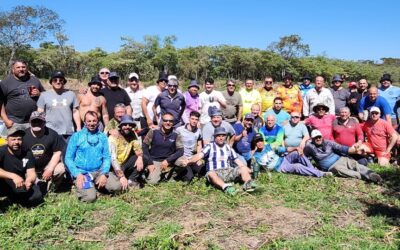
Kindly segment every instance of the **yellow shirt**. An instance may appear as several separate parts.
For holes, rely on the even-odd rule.
[[[242,99],[243,105],[243,116],[248,113],[251,113],[251,107],[252,105],[257,103],[261,103],[261,98],[260,94],[257,90],[253,89],[251,91],[247,91],[244,87],[239,93],[240,93]]]
[[[279,86],[276,90],[278,94],[278,96],[282,98],[283,100],[283,107],[289,114],[294,111],[301,113],[302,109],[303,103],[301,92],[298,86],[299,85],[292,85],[292,87],[288,88],[283,86]]]
[[[112,166],[114,167],[114,170],[120,170],[120,166],[126,161],[131,154],[141,154],[142,152],[141,146],[138,140],[133,140],[129,142],[125,140],[126,139],[122,136],[114,137],[116,136],[111,136],[108,138],[110,149]]]
[[[277,97],[277,93],[275,89],[272,89],[268,91],[264,88],[261,88],[257,90],[259,91],[261,98],[261,111],[262,113],[271,108],[272,108],[274,98]]]

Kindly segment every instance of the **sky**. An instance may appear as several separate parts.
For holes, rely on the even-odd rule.
[[[74,46],[77,51],[87,51],[99,47],[108,52],[118,51],[123,43],[121,37],[129,37],[140,42],[145,35],[157,35],[162,38],[169,35],[175,35],[177,39],[175,46],[180,48],[203,45],[219,45],[224,44],[252,48],[266,49],[270,43],[278,41],[281,37],[293,34],[299,35],[310,48],[312,56],[322,55],[332,58],[351,60],[378,60],[384,57],[393,57],[400,58],[400,0],[371,0],[367,1],[343,0],[280,0],[261,1],[251,0],[206,0],[198,1],[182,0],[154,1],[115,0],[111,1],[99,0],[27,0],[21,1],[13,0],[0,0],[0,11],[7,11],[20,4],[46,7],[58,13],[65,22],[65,32],[69,39],[68,44]]]

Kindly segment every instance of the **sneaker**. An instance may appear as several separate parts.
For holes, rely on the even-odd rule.
[[[252,180],[250,180],[246,182],[243,186],[243,190],[247,192],[251,192],[255,190],[257,187],[256,183]]]
[[[333,173],[331,172],[324,172],[323,175],[323,177],[333,177]]]
[[[225,188],[224,191],[226,194],[233,196],[236,194],[236,191],[234,187],[233,186],[229,186]]]
[[[382,179],[380,175],[376,173],[373,173],[369,174],[369,180],[373,182],[378,184],[382,183],[383,180]]]

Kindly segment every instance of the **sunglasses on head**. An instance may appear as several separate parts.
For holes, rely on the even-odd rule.
[[[107,74],[107,75],[111,73],[109,72],[100,72],[100,74]]]

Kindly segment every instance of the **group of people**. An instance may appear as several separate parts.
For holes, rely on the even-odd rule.
[[[289,72],[283,78],[283,85],[274,84],[274,79],[269,76],[265,77],[263,87],[256,89],[254,80],[247,79],[242,90],[234,79],[228,79],[224,91],[217,90],[213,79],[206,78],[202,93],[200,85],[196,80],[191,80],[186,91],[180,89],[177,76],[161,73],[155,85],[144,88],[137,73],[128,74],[127,87],[123,89],[119,74],[103,67],[78,94],[64,87],[68,82],[62,70],[53,72],[49,81],[51,88],[46,91],[39,80],[28,71],[27,64],[21,60],[16,60],[12,66],[11,72],[0,84],[1,116],[5,126],[1,135],[6,138],[6,145],[0,146],[0,192],[15,202],[31,206],[41,203],[45,194],[51,189],[57,190],[70,183],[75,185],[78,198],[82,201],[95,202],[98,191],[113,193],[170,180],[178,180],[189,182],[195,177],[205,176],[207,181],[232,196],[237,192],[232,182],[240,180],[244,191],[251,191],[257,188],[255,180],[262,171],[273,171],[318,177],[337,175],[345,177],[352,177],[378,183],[382,182],[381,177],[366,166],[376,158],[380,165],[388,165],[399,141],[398,133],[395,129],[398,122],[397,109],[399,105],[400,88],[393,86],[390,75],[383,74],[380,87],[370,86],[364,78],[357,83],[349,83],[349,89],[343,87],[343,78],[334,75],[331,88],[325,88],[325,77],[317,76],[312,84],[312,78],[307,73],[302,79],[302,84],[292,84],[293,78]]]

